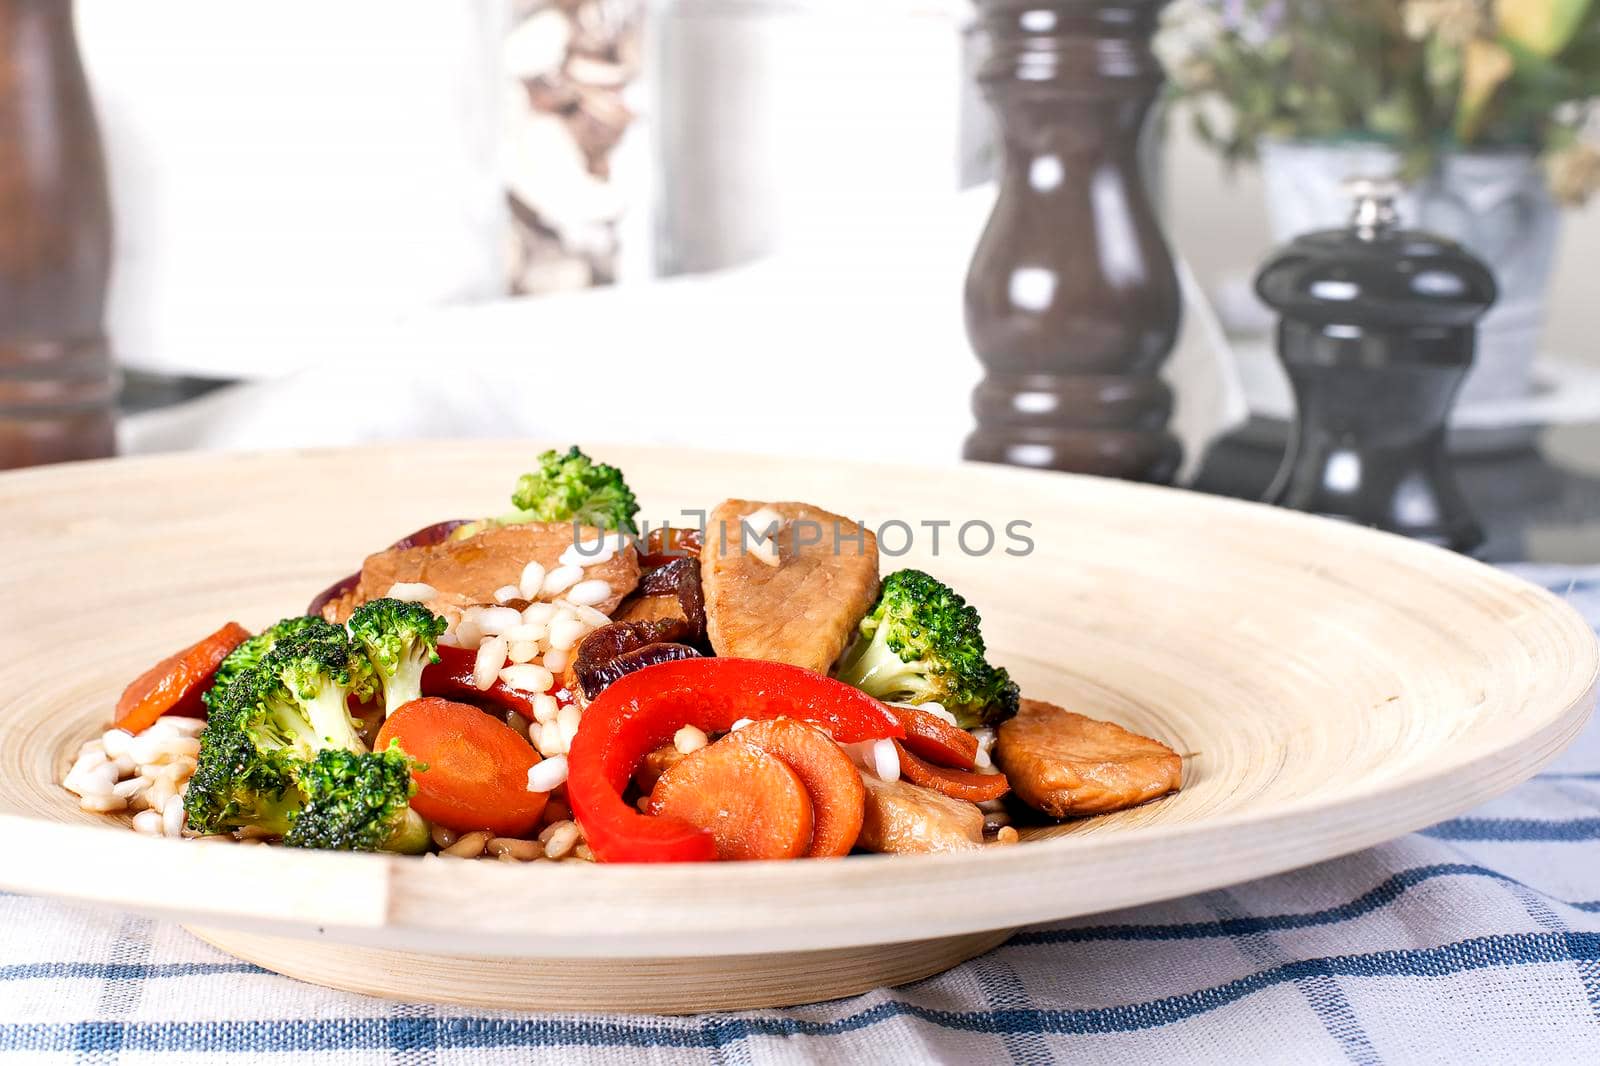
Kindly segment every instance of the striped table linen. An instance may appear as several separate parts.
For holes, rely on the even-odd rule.
[[[799,1008],[668,1018],[503,1012],[392,1003],[308,986],[233,960],[167,923],[38,898],[0,895],[0,1062],[29,1062],[628,1063],[1081,1062],[1600,1063],[1600,726],[1594,726],[1547,771],[1504,797],[1431,829],[1341,860],[1204,895],[1020,932],[1005,945],[944,975],[905,987]],[[1519,572],[1563,595],[1600,626],[1600,569],[1522,568]]]

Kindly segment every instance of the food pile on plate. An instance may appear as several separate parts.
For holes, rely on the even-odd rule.
[[[1180,787],[1181,758],[1163,743],[1022,695],[1006,670],[990,662],[977,609],[934,575],[907,569],[880,578],[877,539],[862,524],[806,503],[728,499],[713,507],[700,528],[638,529],[638,505],[621,472],[574,449],[548,453],[517,483],[510,514],[436,523],[367,558],[361,569],[314,598],[307,611],[254,634],[232,623],[151,668],[123,693],[112,729],[84,744],[63,782],[85,809],[123,818],[144,834],[330,849],[532,860],[651,862],[839,857],[855,852],[943,852],[1017,842],[1019,824],[1095,815],[1150,801]]]

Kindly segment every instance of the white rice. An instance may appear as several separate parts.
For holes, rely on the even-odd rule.
[[[574,617],[568,618],[558,617],[551,622],[549,629],[549,644],[552,649],[565,651],[574,647],[590,628],[582,621]]]
[[[386,597],[405,602],[425,603],[438,597],[438,591],[429,584],[418,582],[399,582],[391,585]]]
[[[536,734],[530,729],[530,737],[536,737],[535,747],[543,757],[549,758],[566,753],[566,747],[563,742],[561,729],[557,721],[553,720],[539,726]]]
[[[531,600],[537,599],[542,590],[546,575],[546,568],[537,561],[531,561],[523,569],[518,586],[524,598]]]
[[[500,680],[511,688],[526,692],[537,693],[547,693],[553,686],[554,678],[551,672],[544,667],[528,663],[505,666],[498,674]]]
[[[578,542],[566,549],[559,558],[559,563],[563,566],[585,567],[599,565],[609,561],[621,550],[625,538],[619,534],[612,534]]]
[[[165,802],[162,808],[162,831],[165,836],[174,837],[181,836],[185,821],[185,813],[182,796],[172,795]]]
[[[547,636],[548,627],[542,624],[532,624],[525,622],[511,627],[500,634],[509,642],[524,642],[536,644]]]
[[[985,773],[993,773],[998,772],[992,760],[992,750],[997,738],[997,733],[995,729],[986,727],[972,730],[972,734],[979,744],[974,760],[974,766],[977,771]]]
[[[676,750],[685,755],[690,754],[707,746],[709,739],[706,733],[693,725],[685,725],[676,732],[673,739],[673,743]]]
[[[533,713],[535,722],[541,725],[553,721],[559,712],[560,705],[556,697],[547,693],[536,696],[533,701]]]
[[[527,777],[527,789],[531,792],[549,792],[566,783],[568,772],[568,761],[565,755],[557,755],[542,761],[530,768]]]
[[[184,818],[182,796],[195,769],[199,748],[198,734],[205,728],[204,720],[180,717],[164,717],[138,735],[116,727],[84,743],[75,762],[63,779],[62,785],[79,796],[81,808],[103,814],[133,809],[135,829],[148,835],[183,836]]]
[[[608,599],[613,594],[610,583],[600,579],[589,579],[577,583],[567,592],[567,599],[573,606],[591,607]]]
[[[453,631],[447,631],[447,635],[452,635],[460,647],[468,649],[476,649],[480,644],[483,638],[483,634],[475,619],[463,616],[462,620],[458,622]]]
[[[523,624],[522,613],[513,608],[502,606],[483,608],[477,619],[477,624],[484,633],[490,636],[498,636]]]
[[[133,738],[132,734],[125,730],[118,728],[107,731],[103,736],[101,749],[108,758],[114,759],[128,752],[128,747]],[[94,742],[90,741],[85,746],[85,750],[89,749]]]
[[[556,616],[558,609],[556,604],[548,602],[530,603],[523,613],[523,623],[530,625],[545,625]]]
[[[567,565],[558,567],[547,574],[542,587],[542,593],[549,596],[553,596],[561,594],[583,579],[583,572],[580,567]]]
[[[893,782],[899,779],[901,772],[900,760],[893,741],[886,739],[873,741],[872,750],[873,768],[880,779],[886,782]]]
[[[571,744],[579,728],[582,712],[576,705],[568,704],[559,711],[555,723],[559,730],[561,751],[570,751]]]
[[[784,521],[781,515],[769,508],[763,507],[742,517],[741,522],[754,535],[764,540],[776,535],[781,530]]]
[[[499,637],[493,637],[482,642],[478,648],[474,668],[474,686],[481,691],[487,691],[492,688],[500,672],[506,666],[508,646],[505,640]]]
[[[611,618],[593,606],[566,602],[562,601],[561,606],[570,608],[574,617],[583,622],[590,628],[599,628],[611,623]]]

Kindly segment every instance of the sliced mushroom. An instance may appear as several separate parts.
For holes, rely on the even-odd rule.
[[[688,623],[675,618],[645,621],[615,622],[592,631],[580,641],[573,659],[573,672],[585,698],[592,699],[622,676],[656,663],[699,657],[699,651],[680,642],[688,633]]]
[[[644,574],[636,590],[611,616],[618,622],[676,620],[687,623],[687,631],[676,639],[689,643],[702,643],[705,636],[705,613],[699,560],[694,558],[677,558]]]

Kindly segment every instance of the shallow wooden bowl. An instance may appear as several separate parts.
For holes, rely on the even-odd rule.
[[[596,446],[638,489],[652,524],[729,497],[808,500],[878,525],[905,522],[912,534],[910,550],[883,564],[920,566],[948,579],[982,609],[995,655],[1027,692],[1163,739],[1186,755],[1184,791],[1140,809],[1042,831],[1021,846],[942,856],[679,867],[503,865],[146,839],[80,810],[56,783],[79,742],[103,727],[121,686],[156,659],[229,619],[259,627],[298,609],[367,552],[438,518],[495,512],[539,447],[465,443],[246,456],[194,456],[69,466],[0,476],[0,885],[175,917],[232,953],[300,978],[381,995],[519,1007],[689,1011],[811,1001],[936,973],[1028,924],[1182,895],[1334,857],[1428,825],[1517,784],[1576,735],[1593,706],[1598,658],[1594,635],[1572,610],[1544,592],[1466,559],[1392,537],[1254,505],[1090,478],[990,467],[903,469]],[[893,525],[881,535],[887,553],[909,538]]]

